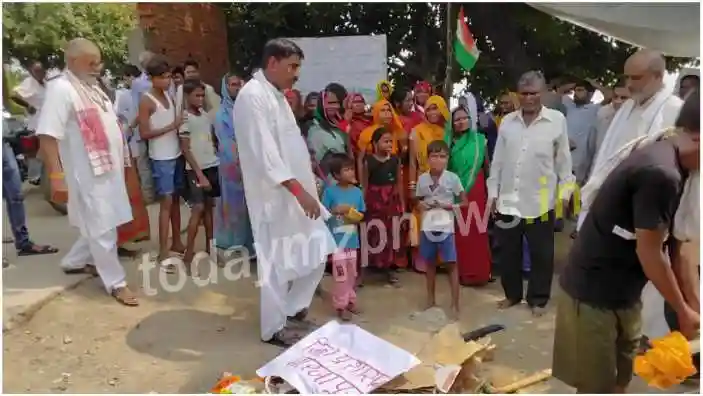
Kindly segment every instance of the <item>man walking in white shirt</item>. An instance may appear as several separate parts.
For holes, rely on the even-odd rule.
[[[24,79],[19,85],[14,88],[11,98],[16,104],[24,108],[29,115],[27,122],[27,129],[33,132],[36,131],[38,119],[45,97],[46,70],[40,61],[35,61],[28,66],[29,76]],[[42,170],[42,161],[38,158],[30,158],[28,161],[28,180],[31,184],[38,185]]]
[[[550,298],[554,256],[554,224],[556,216],[562,216],[574,187],[566,119],[559,111],[546,108],[541,103],[541,95],[547,89],[542,73],[531,71],[523,74],[518,83],[520,109],[505,116],[501,123],[487,186],[488,190],[488,208],[497,217],[495,234],[501,247],[498,260],[501,264],[501,281],[506,297],[499,304],[499,308],[504,309],[518,304],[525,298],[535,316],[541,316]],[[523,296],[522,269],[522,236],[527,238],[531,263],[527,294]],[[555,212],[555,199],[558,195],[560,202]]]
[[[261,339],[265,342],[284,347],[289,346],[300,340],[311,327],[304,320],[316,289],[324,273],[324,263],[328,255],[334,252],[336,244],[324,221],[330,215],[319,202],[309,152],[294,115],[282,91],[291,88],[295,82],[304,56],[302,50],[292,41],[285,39],[273,39],[266,43],[263,52],[263,70],[257,72],[238,94],[233,113],[242,173],[257,255],[257,261],[261,298]]]
[[[79,38],[69,42],[65,50],[67,68],[62,75],[50,83],[47,92],[45,107],[41,114],[37,129],[49,174],[53,201],[67,201],[69,223],[79,229],[80,236],[60,265],[65,273],[87,273],[99,275],[107,292],[120,303],[131,306],[138,305],[137,299],[128,288],[124,270],[118,259],[117,248],[117,227],[132,220],[132,212],[124,177],[126,154],[123,136],[110,101],[97,83],[102,65],[100,52],[97,46],[88,40]]]

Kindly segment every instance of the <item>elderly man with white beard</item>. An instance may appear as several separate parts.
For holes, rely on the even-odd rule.
[[[653,135],[664,129],[673,126],[683,103],[681,99],[666,90],[663,80],[666,69],[666,62],[661,53],[647,49],[641,49],[628,58],[624,67],[624,71],[626,82],[631,98],[624,103],[613,119],[604,137],[592,166],[589,179],[582,190],[581,211],[579,216],[577,229],[580,228],[587,215],[595,184],[599,185],[607,176],[608,163],[624,147],[633,140],[641,137]]]
[[[128,306],[138,306],[137,299],[127,286],[124,270],[118,260],[117,249],[117,227],[132,220],[132,212],[126,188],[124,166],[129,159],[121,129],[109,99],[100,88],[97,81],[102,67],[100,49],[89,40],[78,38],[69,42],[65,49],[66,71],[48,85],[44,108],[41,113],[36,133],[39,137],[51,184],[52,200],[68,202],[68,213],[70,224],[79,229],[80,237],[60,264],[64,272],[97,274],[101,279],[107,292],[119,302]]]

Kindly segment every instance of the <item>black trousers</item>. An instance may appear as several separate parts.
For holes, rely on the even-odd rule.
[[[555,217],[553,209],[540,218],[532,219],[523,219],[508,215],[498,214],[496,218],[494,231],[496,240],[499,247],[495,252],[497,256],[497,263],[500,267],[501,282],[506,298],[517,303],[525,298],[531,307],[544,307],[550,299],[554,265],[554,231]],[[523,234],[526,238],[529,246],[531,266],[526,297],[523,293],[523,282],[522,261],[523,247],[522,242]]]

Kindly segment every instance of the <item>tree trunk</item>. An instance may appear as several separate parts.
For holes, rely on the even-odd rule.
[[[446,10],[446,20],[445,24],[446,28],[446,70],[444,84],[444,96],[448,104],[453,93],[452,74],[453,56],[452,33],[452,3],[447,3]]]

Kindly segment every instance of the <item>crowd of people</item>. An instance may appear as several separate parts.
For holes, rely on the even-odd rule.
[[[157,263],[169,274],[180,270],[173,257],[183,261],[183,271],[192,274],[196,238],[202,224],[207,249],[240,250],[257,260],[261,299],[261,340],[280,346],[292,346],[315,326],[305,316],[327,266],[334,279],[331,303],[342,321],[362,313],[357,294],[369,270],[381,274],[388,285],[399,286],[398,269],[409,268],[426,275],[427,307],[434,306],[437,268],[445,267],[451,290],[451,313],[458,318],[461,286],[484,285],[499,275],[505,296],[497,305],[504,310],[525,301],[535,316],[543,315],[552,296],[555,232],[563,229],[563,219],[579,216],[574,245],[560,281],[553,374],[584,393],[622,391],[632,377],[632,360],[643,329],[650,338],[675,327],[690,336],[699,325],[698,264],[682,261],[678,245],[698,239],[698,184],[699,126],[699,75],[684,73],[673,95],[664,87],[665,62],[661,54],[643,48],[626,61],[623,78],[610,89],[592,80],[546,82],[541,72],[527,71],[516,83],[516,90],[501,95],[493,112],[487,112],[480,97],[468,92],[454,109],[424,80],[410,88],[379,81],[375,103],[335,82],[304,97],[293,87],[305,59],[302,51],[292,40],[272,39],[264,47],[261,67],[247,80],[233,73],[222,77],[220,95],[200,78],[197,61],[188,60],[176,68],[160,55],[144,52],[138,65],[125,68],[125,89],[113,97],[100,84],[100,50],[89,40],[75,38],[65,47],[66,70],[47,84],[36,129],[54,200],[68,201],[69,219],[82,235],[62,261],[64,271],[99,274],[108,292],[125,305],[139,304],[127,285],[118,254],[130,254],[126,244],[150,238],[145,201],[159,200]],[[181,241],[181,200],[191,208],[186,242]],[[664,305],[675,312],[679,323],[669,326],[664,320]],[[602,103],[591,102],[596,88],[605,96]],[[672,240],[671,257],[663,254],[665,244]]]

